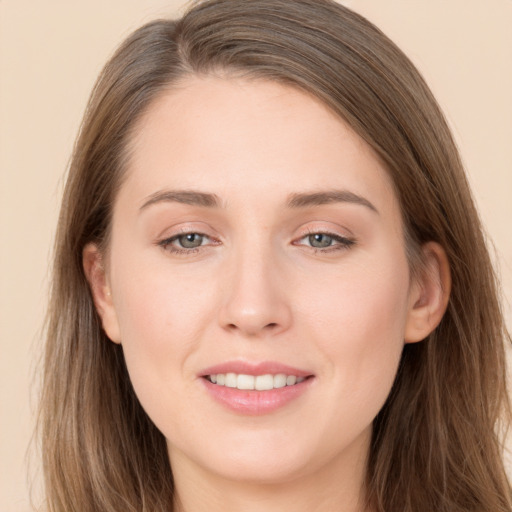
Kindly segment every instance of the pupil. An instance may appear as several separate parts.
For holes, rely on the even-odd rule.
[[[315,234],[309,236],[309,241],[311,245],[312,246],[318,248],[323,248],[328,247],[332,244],[332,239],[333,238],[328,235],[322,234]]]
[[[180,237],[180,245],[185,248],[194,248],[200,246],[202,242],[202,236],[194,233],[184,235]]]

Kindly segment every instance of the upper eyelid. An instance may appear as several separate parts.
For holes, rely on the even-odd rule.
[[[177,238],[189,234],[196,234],[204,237],[213,240],[217,239],[219,242],[222,237],[216,237],[205,232],[206,230],[183,228],[181,228],[176,232],[167,236],[158,236],[159,241],[176,239]],[[335,230],[318,228],[307,228],[299,235],[294,237],[294,240],[300,239],[311,235],[318,234],[325,234],[330,236],[335,237],[346,239],[354,238],[352,234],[344,234],[340,233]]]
[[[162,245],[162,244],[166,243],[169,244],[173,242],[182,236],[185,236],[189,234],[195,234],[205,238],[212,241],[212,240],[215,241],[214,237],[211,236],[205,233],[198,231],[193,231],[187,230],[189,231],[182,231],[160,239],[158,243]]]
[[[336,239],[350,239],[354,237],[350,236],[344,235],[338,233],[326,230],[320,230],[316,231],[311,231],[299,236],[297,239],[299,240],[305,238],[309,236],[320,234],[329,236]]]
[[[346,233],[342,233],[335,229],[331,229],[327,227],[325,228],[320,227],[318,228],[307,227],[302,232],[302,234],[298,237],[301,238],[311,235],[318,234],[325,234],[333,237],[337,237],[345,239],[351,239],[356,237],[349,230],[345,229]]]
[[[207,238],[212,238],[212,236],[211,236],[206,233],[202,231],[196,230],[183,230],[185,231],[180,231],[171,235],[167,238],[171,239],[175,238],[179,238],[179,237],[191,234],[195,234]]]
[[[181,236],[189,234],[197,234],[209,238],[216,238],[207,232],[211,229],[197,228],[185,226],[185,227],[182,226],[177,228],[175,227],[165,229],[162,234],[155,237],[159,240],[167,240]],[[166,232],[170,232],[170,234],[165,234]]]
[[[312,219],[308,222],[302,223],[294,229],[295,233],[289,242],[293,243],[309,235],[320,234],[324,234],[342,239],[355,241],[356,237],[352,231],[347,227],[336,223],[332,226],[333,222],[329,220],[316,219]],[[224,237],[218,230],[201,220],[193,220],[190,222],[179,223],[174,226],[169,226],[163,233],[167,231],[170,235],[158,235],[155,241],[157,243],[168,242],[181,236],[194,233],[202,236],[218,244],[224,242]]]
[[[297,242],[306,238],[313,235],[318,234],[326,235],[330,237],[335,241],[343,245],[351,245],[356,243],[356,239],[351,236],[346,236],[326,231],[316,231],[304,235],[297,238],[291,243],[298,246]]]

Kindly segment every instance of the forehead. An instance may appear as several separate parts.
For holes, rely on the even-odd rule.
[[[238,199],[245,201],[255,196],[268,199],[282,195],[285,191],[296,192],[335,188],[349,189],[354,193],[374,196],[378,201],[394,200],[391,181],[382,163],[372,149],[344,122],[319,100],[295,88],[268,81],[210,77],[190,77],[157,98],[134,127],[124,189],[128,189],[131,199],[140,206],[143,199],[164,188],[197,189],[215,193],[229,202]]]

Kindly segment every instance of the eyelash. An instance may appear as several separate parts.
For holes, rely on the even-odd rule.
[[[188,255],[193,254],[198,252],[201,247],[203,247],[203,244],[197,247],[193,248],[180,248],[172,245],[175,241],[182,237],[189,235],[197,235],[207,239],[211,239],[206,234],[194,231],[190,231],[186,232],[181,232],[168,238],[161,240],[156,244],[161,247],[165,250],[173,254],[182,255]],[[214,241],[213,245],[217,245],[220,242]]]
[[[327,231],[309,231],[297,240],[300,241],[315,235],[324,235],[329,237],[337,244],[322,248],[314,247],[310,245],[300,244],[293,242],[293,245],[300,245],[304,247],[307,247],[315,253],[321,253],[323,254],[342,250],[346,250],[356,244],[356,239],[346,237]],[[157,242],[156,244],[172,254],[181,255],[189,255],[197,253],[203,245],[193,248],[181,248],[171,245],[181,237],[189,235],[196,235],[210,240],[210,237],[203,233],[192,231],[187,232],[183,232]],[[220,242],[214,240],[213,245],[218,245]]]
[[[330,237],[337,244],[329,246],[325,248],[319,248],[302,244],[293,244],[296,245],[302,245],[309,248],[315,253],[320,253],[324,254],[342,250],[346,250],[356,244],[356,239],[342,236],[338,234],[327,231],[318,231],[310,230],[305,235],[297,240],[303,240],[312,236],[317,235],[324,235]]]

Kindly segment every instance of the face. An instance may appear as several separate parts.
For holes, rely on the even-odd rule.
[[[116,198],[106,278],[111,298],[100,309],[105,330],[111,339],[122,344],[134,390],[148,415],[166,437],[172,466],[192,465],[210,473],[237,480],[279,481],[352,464],[364,465],[373,420],[390,392],[416,300],[411,284],[399,206],[386,170],[367,144],[327,108],[307,94],[275,83],[215,78],[191,78],[156,100],[136,127],[126,178]]]

